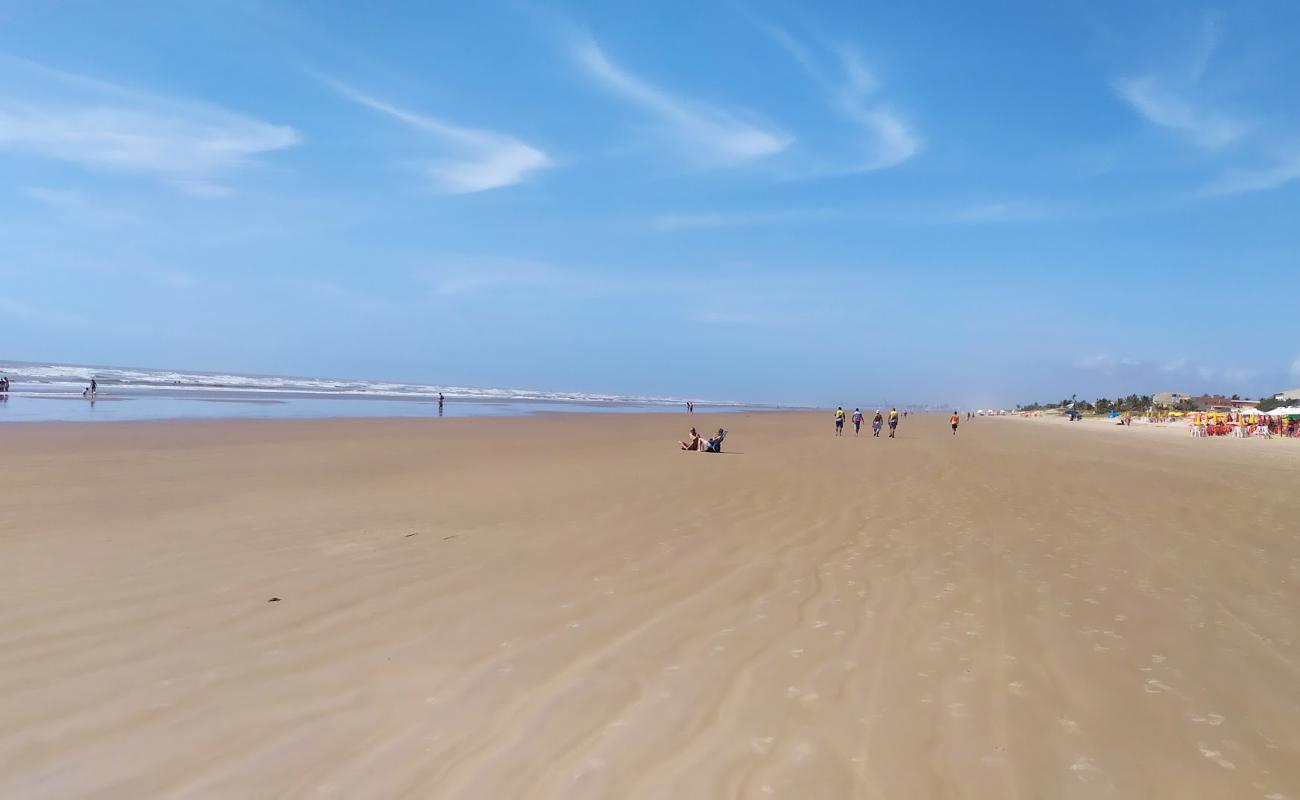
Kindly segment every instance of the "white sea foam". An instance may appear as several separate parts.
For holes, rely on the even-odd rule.
[[[47,394],[77,395],[93,378],[103,390],[118,393],[144,394],[160,392],[251,393],[267,395],[312,395],[326,397],[343,397],[430,400],[442,393],[449,399],[484,401],[520,401],[605,404],[676,405],[684,403],[685,399],[590,393],[498,388],[485,388],[394,382],[165,370],[0,361],[0,373],[10,377],[15,392],[32,391]],[[701,405],[724,406],[753,405],[730,401],[698,401]]]

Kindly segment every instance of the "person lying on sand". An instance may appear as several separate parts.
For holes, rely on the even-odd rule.
[[[692,427],[687,441],[683,441],[679,442],[682,450],[696,451],[700,449],[702,440],[695,427]]]

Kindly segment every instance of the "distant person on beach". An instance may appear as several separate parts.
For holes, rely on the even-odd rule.
[[[954,411],[950,418],[950,423],[952,430],[952,434],[955,436],[957,432],[960,420],[958,412]]]
[[[97,383],[96,379],[92,378],[89,389],[89,395],[94,396],[97,392]]]
[[[855,436],[858,435],[863,420],[863,416],[860,410],[856,407],[852,415],[852,421],[854,425],[855,432]]]
[[[438,395],[438,404],[439,410],[442,410],[445,401],[443,393],[440,392]]]
[[[892,408],[890,412],[889,411],[888,423],[890,431],[889,438],[896,438],[895,435],[899,419],[899,413],[896,408]]]
[[[883,425],[883,416],[880,410],[876,410],[872,423],[873,436],[878,438]]]
[[[691,427],[687,441],[679,441],[682,450],[691,451],[696,451],[700,449],[701,443],[701,439],[695,427]]]
[[[845,419],[845,413],[842,407],[838,407],[834,415],[836,436],[842,436]]]

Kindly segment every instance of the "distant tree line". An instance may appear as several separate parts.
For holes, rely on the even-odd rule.
[[[1152,396],[1131,394],[1125,397],[1113,399],[1103,397],[1091,402],[1084,400],[1073,400],[1075,409],[1081,413],[1091,413],[1106,414],[1117,412],[1145,413],[1153,408],[1155,404]],[[1037,402],[1016,406],[1017,411],[1062,410],[1068,408],[1072,401],[1067,398],[1055,403],[1043,403]],[[1266,395],[1258,404],[1259,411],[1267,411],[1284,406],[1295,401],[1277,400],[1272,397],[1277,392]],[[1168,409],[1188,412],[1197,410],[1194,402],[1190,399],[1185,399],[1173,406],[1161,406]],[[1241,399],[1238,394],[1233,394],[1230,399],[1235,400]]]
[[[1132,394],[1126,397],[1111,399],[1103,397],[1091,402],[1077,399],[1073,401],[1075,409],[1082,413],[1106,413],[1127,411],[1132,412],[1145,412],[1153,406],[1153,398],[1149,395],[1140,395]],[[1054,404],[1046,404],[1037,402],[1017,406],[1017,410],[1022,411],[1053,410],[1068,408],[1072,401],[1068,399],[1064,399]]]

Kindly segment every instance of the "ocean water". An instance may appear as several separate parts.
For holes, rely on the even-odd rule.
[[[511,416],[553,412],[607,412],[672,411],[684,408],[685,399],[642,397],[583,393],[447,386],[371,381],[0,361],[0,374],[11,378],[9,396],[0,395],[0,422],[17,422],[248,418],[252,419]],[[696,401],[699,411],[755,409],[753,404]],[[99,389],[94,399],[82,395],[93,377]],[[440,415],[436,400],[441,391],[447,400]]]

